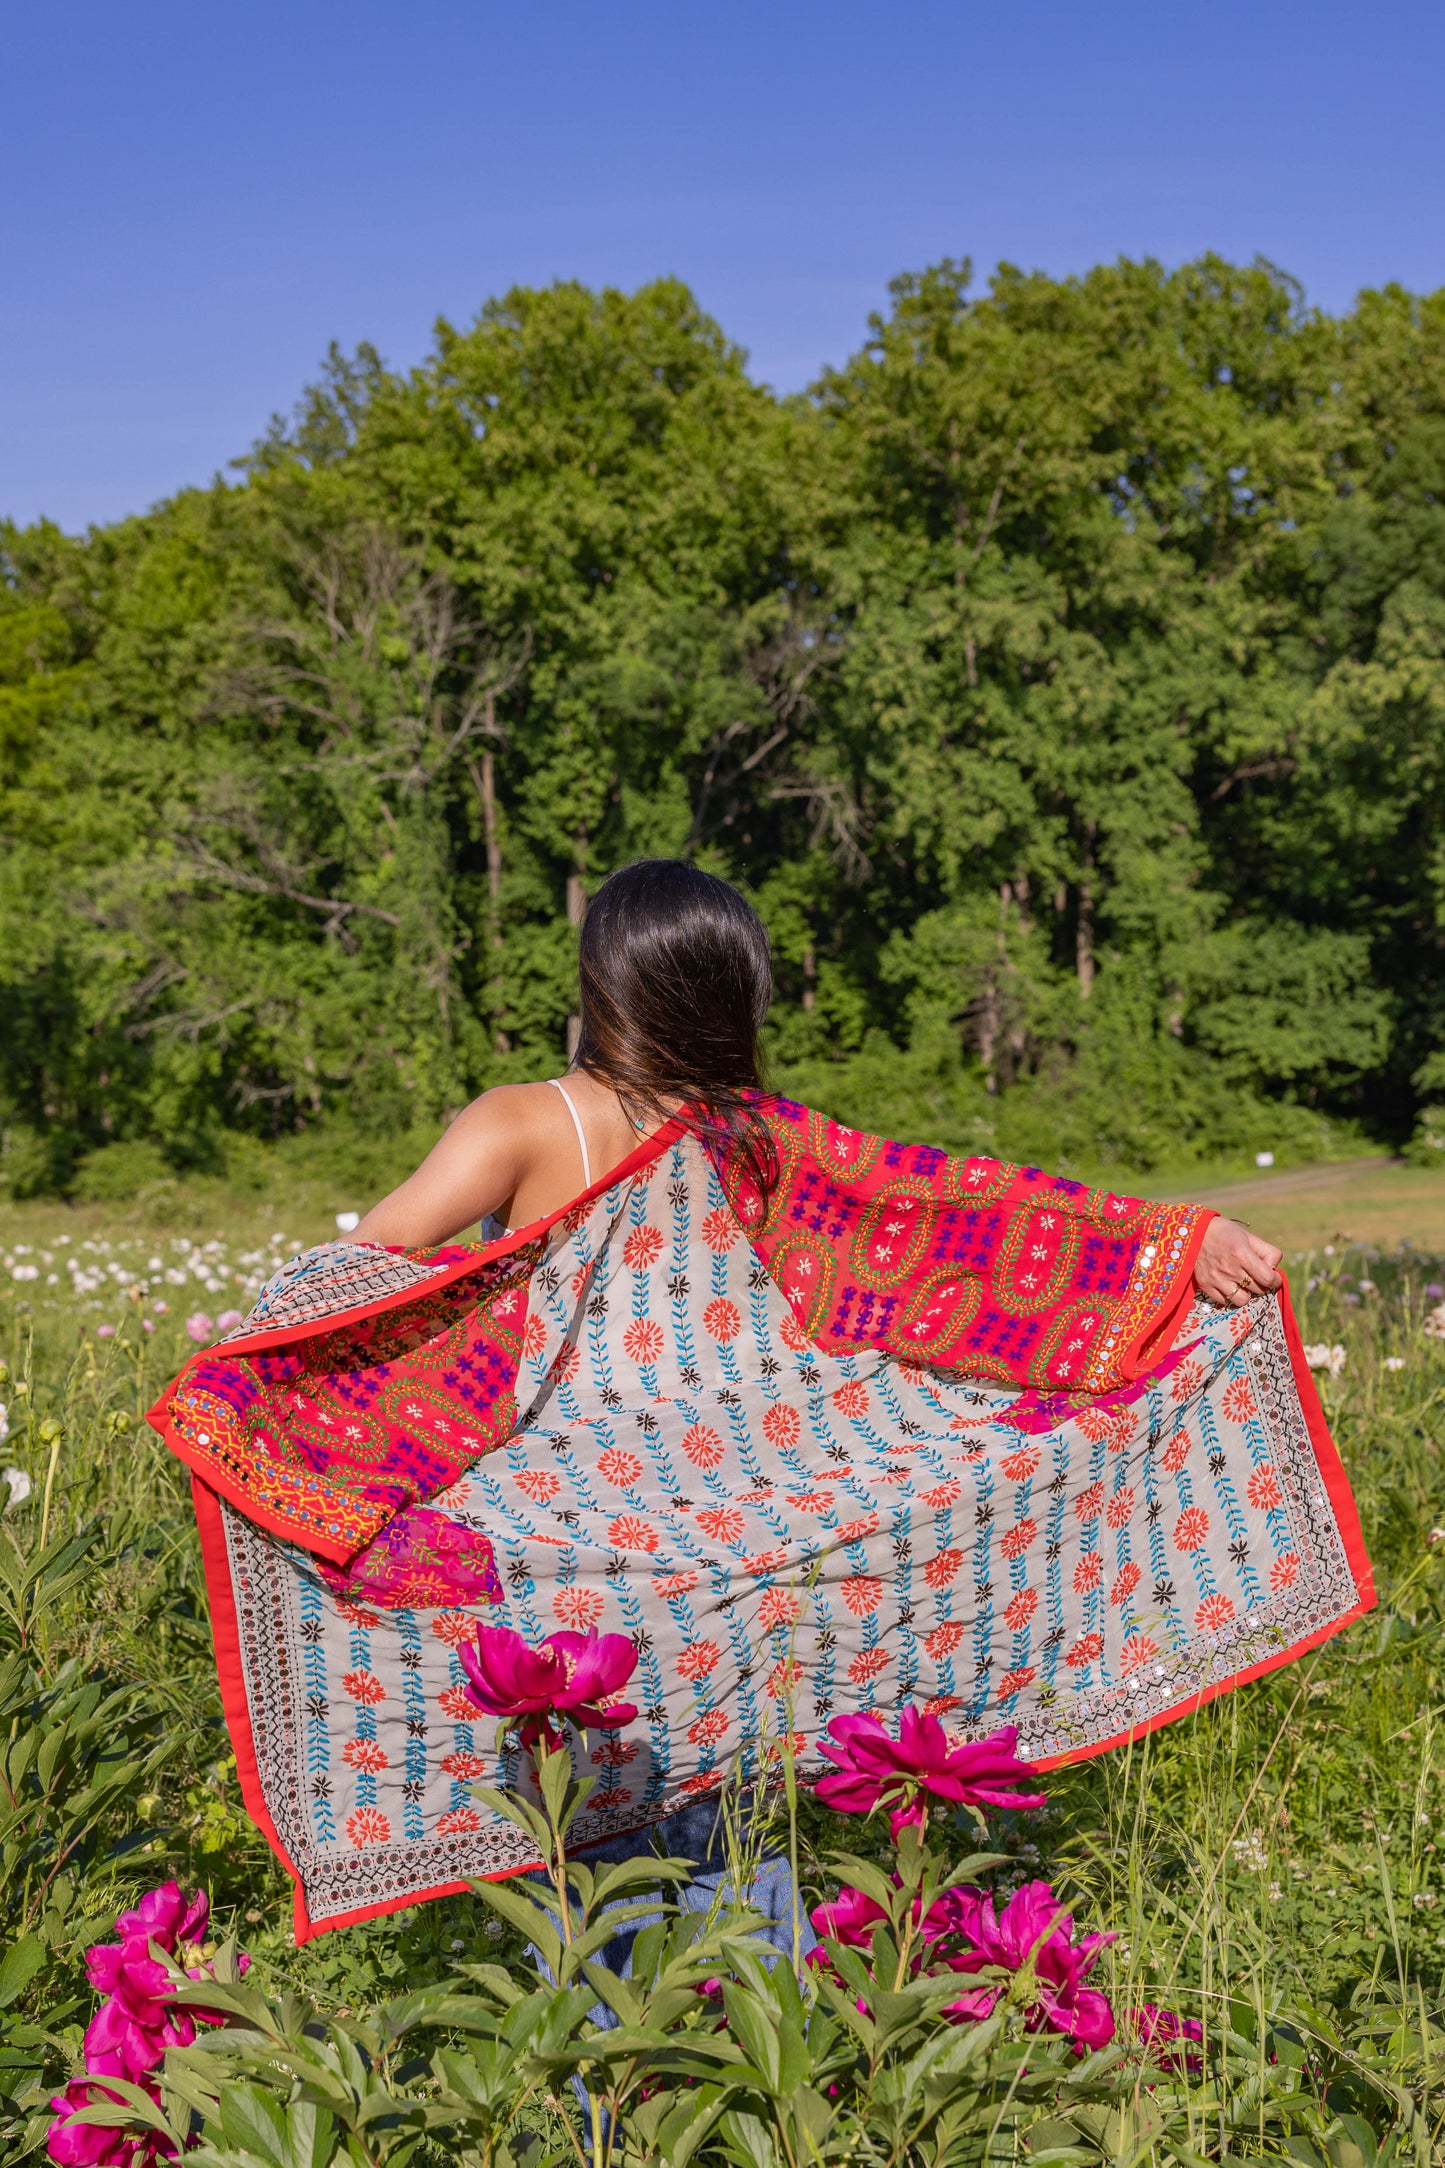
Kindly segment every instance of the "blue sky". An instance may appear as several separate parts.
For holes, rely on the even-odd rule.
[[[54,518],[70,530],[125,514],[226,467],[311,378],[328,341],[370,339],[398,366],[422,356],[438,313],[466,322],[489,293],[566,276],[630,287],[662,272],[684,277],[769,383],[792,390],[857,347],[893,273],[951,254],[1066,273],[1118,255],[1267,254],[1303,280],[1310,300],[1338,310],[1365,284],[1445,284],[1445,162],[1439,145],[1445,9],[1418,1],[1257,0],[1200,6],[1115,0],[793,5],[517,4],[305,0],[109,5],[0,0],[0,515]]]

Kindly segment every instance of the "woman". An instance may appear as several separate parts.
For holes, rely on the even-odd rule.
[[[486,1219],[506,1230],[526,1226],[563,1206],[684,1104],[702,1105],[729,1123],[745,1114],[747,1093],[762,1090],[760,1032],[773,995],[767,932],[754,911],[731,885],[680,861],[659,860],[630,865],[604,883],[584,923],[579,961],[582,1030],[569,1078],[494,1088],[463,1110],[415,1174],[372,1209],[357,1228],[357,1240],[407,1248],[433,1246]],[[1238,1306],[1281,1285],[1279,1250],[1236,1221],[1211,1217],[1193,1266],[1197,1290],[1215,1306]]]
[[[589,1750],[596,1787],[577,1829],[581,1842],[631,1844],[724,1784],[765,1780],[786,1732],[809,1772],[833,1715],[920,1703],[973,1733],[1015,1723],[1022,1753],[1047,1764],[1131,1738],[1335,1632],[1372,1600],[1352,1504],[1303,1364],[1272,1246],[1200,1207],[1153,1205],[1029,1170],[860,1135],[761,1091],[757,1039],[772,990],[766,933],[736,890],[681,863],[651,860],[614,874],[591,905],[581,944],[581,1043],[568,1078],[486,1093],[357,1232],[286,1267],[230,1342],[191,1362],[151,1418],[194,1472],[226,1703],[249,1807],[296,1877],[301,1935],[530,1865],[516,1829],[474,1801],[477,1781],[515,1782],[516,1765],[469,1700],[457,1651],[484,1618],[537,1642],[556,1629],[626,1633],[636,1649],[635,1718]],[[448,1239],[487,1216],[482,1245]]]

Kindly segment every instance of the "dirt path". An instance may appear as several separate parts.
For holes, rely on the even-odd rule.
[[[1314,1166],[1274,1175],[1266,1174],[1213,1188],[1169,1192],[1159,1202],[1197,1202],[1220,1208],[1253,1200],[1266,1200],[1289,1197],[1312,1191],[1345,1188],[1352,1180],[1403,1164],[1383,1155],[1353,1161]]]

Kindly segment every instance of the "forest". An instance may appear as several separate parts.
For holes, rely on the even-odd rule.
[[[983,291],[960,260],[899,277],[854,357],[797,396],[775,397],[682,284],[510,291],[399,373],[368,347],[328,355],[317,381],[226,476],[86,537],[0,524],[0,1186],[9,1196],[118,1195],[163,1172],[235,1172],[269,1141],[421,1136],[490,1082],[556,1071],[567,1055],[576,931],[592,887],[636,854],[682,854],[745,885],[769,924],[778,968],[768,1056],[780,1086],[870,1128],[1069,1167],[1154,1168],[1259,1151],[1318,1158],[1364,1138],[1431,1158],[1445,1138],[1445,299],[1386,286],[1331,318],[1275,267],[1205,258],[1176,270],[1125,260],[1064,280],[1002,267]]]

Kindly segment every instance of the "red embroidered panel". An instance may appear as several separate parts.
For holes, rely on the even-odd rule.
[[[1054,1392],[1117,1392],[1163,1352],[1192,1300],[1193,1260],[1212,1212],[1197,1206],[1155,1204],[991,1158],[953,1158],[938,1148],[904,1145],[844,1127],[789,1101],[765,1097],[756,1103],[776,1146],[781,1173],[765,1207],[741,1156],[719,1161],[719,1173],[734,1210],[810,1336],[832,1350],[878,1346],[934,1369]]]
[[[442,1256],[452,1276],[373,1314],[332,1316],[276,1346],[213,1348],[193,1357],[148,1418],[193,1472],[258,1523],[361,1578],[360,1587],[397,1586],[402,1569],[422,1575],[436,1565],[434,1528],[408,1515],[511,1433],[518,1419],[514,1389],[536,1246],[458,1273],[474,1253],[451,1245]],[[494,1576],[480,1543],[470,1568],[481,1596]],[[464,1562],[447,1558],[453,1578]]]

